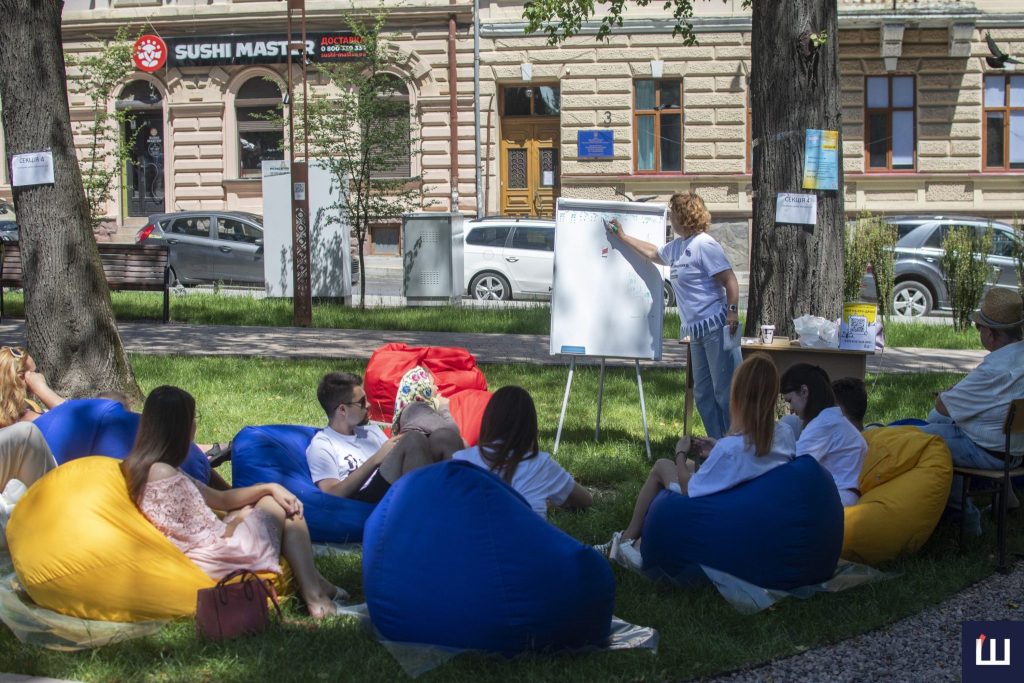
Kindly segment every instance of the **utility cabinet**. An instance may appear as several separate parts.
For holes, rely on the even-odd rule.
[[[463,267],[463,216],[458,213],[420,212],[403,215],[403,293],[409,306],[454,305],[461,300],[464,278]]]

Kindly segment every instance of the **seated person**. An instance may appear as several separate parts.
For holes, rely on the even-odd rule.
[[[21,347],[2,346],[0,350],[0,427],[7,427],[19,421],[31,421],[41,415],[44,409],[51,409],[65,400],[49,387],[44,376],[36,370],[36,365],[31,356]],[[35,396],[43,406],[29,398],[30,394]]]
[[[387,438],[379,427],[369,424],[366,394],[360,376],[349,373],[335,372],[324,375],[317,389],[317,397],[327,416],[328,425],[314,436],[305,453],[314,484],[329,494],[371,503],[379,502],[393,483],[409,471],[440,461],[432,452],[426,436],[421,432],[412,430]]]
[[[868,398],[863,380],[853,377],[845,377],[832,382],[832,388],[836,402],[844,416],[860,431],[864,432],[864,418],[866,413]]]
[[[163,386],[153,390],[145,401],[135,445],[121,465],[129,495],[146,518],[203,571],[216,581],[239,569],[280,573],[279,556],[283,554],[293,571],[299,590],[311,616],[316,619],[338,614],[338,607],[334,601],[347,599],[347,593],[326,580],[314,565],[309,533],[303,515],[302,505],[295,496],[279,485],[270,483],[218,492],[189,478],[180,470],[195,434],[195,401],[191,395],[177,387]],[[221,510],[229,513],[222,521],[213,510]]]
[[[795,436],[786,424],[775,421],[776,398],[779,386],[779,377],[774,364],[765,353],[753,353],[738,366],[732,380],[730,398],[731,431],[728,435],[714,442],[710,440],[703,441],[703,445],[714,444],[704,464],[695,473],[693,464],[685,458],[691,446],[689,437],[683,437],[677,446],[675,463],[664,458],[657,461],[638,496],[630,523],[624,531],[615,533],[610,543],[597,547],[612,559],[629,568],[641,569],[640,539],[648,510],[656,495],[665,487],[693,498],[723,491],[750,480],[792,460],[796,451]],[[766,505],[776,505],[778,501],[765,501]]]
[[[432,453],[437,461],[449,459],[455,451],[463,449],[466,445],[461,436],[458,428],[449,411],[449,400],[441,394],[431,373],[424,368],[417,366],[408,371],[401,380],[396,394],[392,434],[400,434],[412,431],[420,432],[426,436]]]
[[[11,512],[23,492],[45,474],[58,466],[40,430],[29,422],[20,422],[0,429],[0,492],[0,542],[0,547],[6,549],[6,541],[4,531]]]
[[[863,462],[867,452],[867,445],[857,428],[844,416],[840,408],[835,406],[835,398],[827,373],[819,367],[805,363],[800,363],[792,366],[783,373],[780,382],[781,392],[792,412],[800,421],[800,429],[796,445],[796,455],[810,455],[832,474],[844,506],[856,505],[860,495],[858,484]]]
[[[490,398],[483,414],[479,445],[454,453],[451,459],[467,461],[495,473],[525,498],[537,514],[546,519],[548,505],[572,508],[587,508],[594,502],[591,493],[579,484],[547,453],[539,450],[537,413],[532,398],[526,390],[517,386],[504,386]]]

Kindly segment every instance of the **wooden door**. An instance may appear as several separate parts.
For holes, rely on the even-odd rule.
[[[555,199],[559,196],[559,119],[539,121],[535,118],[529,121],[510,119],[504,119],[501,146],[501,211],[504,216],[554,217]]]

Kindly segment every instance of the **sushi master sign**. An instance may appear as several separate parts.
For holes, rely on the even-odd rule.
[[[135,43],[133,57],[137,67],[142,71],[153,72],[163,67],[182,67],[284,63],[287,59],[288,39],[282,34],[172,38],[162,39],[157,35],[148,34],[140,37]],[[361,37],[347,32],[307,33],[306,52],[311,62],[335,62],[363,58],[365,50]],[[293,57],[298,55],[299,50],[293,50]]]

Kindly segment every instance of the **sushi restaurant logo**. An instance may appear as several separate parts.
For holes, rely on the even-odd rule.
[[[1016,621],[972,621],[963,623],[961,642],[962,672],[962,683],[1006,683],[1024,681],[1024,622]]]

